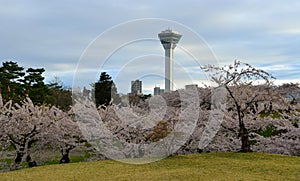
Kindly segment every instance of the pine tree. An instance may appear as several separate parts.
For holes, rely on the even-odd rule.
[[[94,89],[93,94],[96,104],[97,107],[101,105],[109,105],[113,97],[114,102],[118,102],[119,101],[119,97],[117,93],[117,89],[112,79],[106,72],[102,72],[99,79],[100,80],[93,84],[92,83],[93,89]]]
[[[0,67],[0,91],[2,95],[4,102],[8,101],[9,100],[13,100],[14,102],[18,102],[24,99],[24,90],[21,83],[21,78],[25,75],[24,68],[19,66],[16,62],[8,61],[2,63],[2,67]]]

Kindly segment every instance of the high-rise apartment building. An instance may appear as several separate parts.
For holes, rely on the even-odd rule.
[[[131,94],[142,94],[142,81],[138,80],[133,80],[135,81],[131,81]]]

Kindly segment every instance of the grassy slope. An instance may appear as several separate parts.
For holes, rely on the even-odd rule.
[[[106,160],[106,161],[76,163],[61,165],[51,165],[25,169],[4,173],[0,173],[0,180],[300,180],[300,157],[296,157],[258,153],[203,153],[205,154],[182,155],[171,157],[160,161],[142,165],[134,165],[121,163],[119,162]]]

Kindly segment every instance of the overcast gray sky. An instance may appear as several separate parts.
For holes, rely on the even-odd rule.
[[[167,19],[184,25],[202,38],[202,44],[207,43],[208,49],[200,53],[206,59],[199,63],[209,63],[210,57],[205,52],[210,48],[219,64],[230,64],[236,59],[252,64],[273,74],[277,79],[277,83],[288,82],[300,82],[300,20],[300,0],[263,0],[230,0],[158,1],[154,0],[150,1],[78,0],[53,0],[49,1],[35,0],[0,0],[0,61],[14,60],[26,68],[31,67],[44,67],[46,71],[46,81],[50,81],[57,75],[67,87],[72,87],[73,77],[80,58],[84,60],[90,58],[84,53],[88,50],[98,37],[113,29],[116,25],[136,19],[151,18],[158,18]],[[119,48],[111,52],[111,56],[107,58],[105,64],[98,67],[96,59],[91,58],[90,61],[95,61],[94,70],[86,68],[86,74],[79,74],[82,78],[80,86],[88,86],[91,81],[96,80],[99,72],[107,71],[117,83],[118,89],[124,93],[129,91],[131,80],[139,78],[144,81],[144,88],[146,93],[151,93],[155,85],[163,86],[163,78],[164,64],[163,59],[164,51],[157,38],[157,33],[167,28],[167,23],[161,23],[162,27],[151,28],[147,23],[142,26],[135,26],[139,31],[149,35],[147,40],[128,43],[124,46],[113,40],[112,36],[107,36],[108,40],[101,39],[102,50],[98,52],[94,48],[93,53],[100,58],[102,51],[109,51],[110,44],[117,44]],[[186,43],[189,37],[182,28],[183,37],[175,51],[174,56],[176,60],[175,75],[175,82],[178,89],[185,84],[205,82],[205,77],[197,64],[192,63],[192,59],[185,50],[189,51],[194,48]],[[115,29],[125,37],[130,37],[130,32],[125,29]],[[171,28],[181,28],[170,23]],[[210,62],[215,63],[215,59]]]

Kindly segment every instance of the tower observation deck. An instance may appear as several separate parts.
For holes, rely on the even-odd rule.
[[[174,90],[173,81],[173,51],[182,36],[178,32],[168,29],[158,34],[158,36],[165,50],[165,92],[169,92]]]

